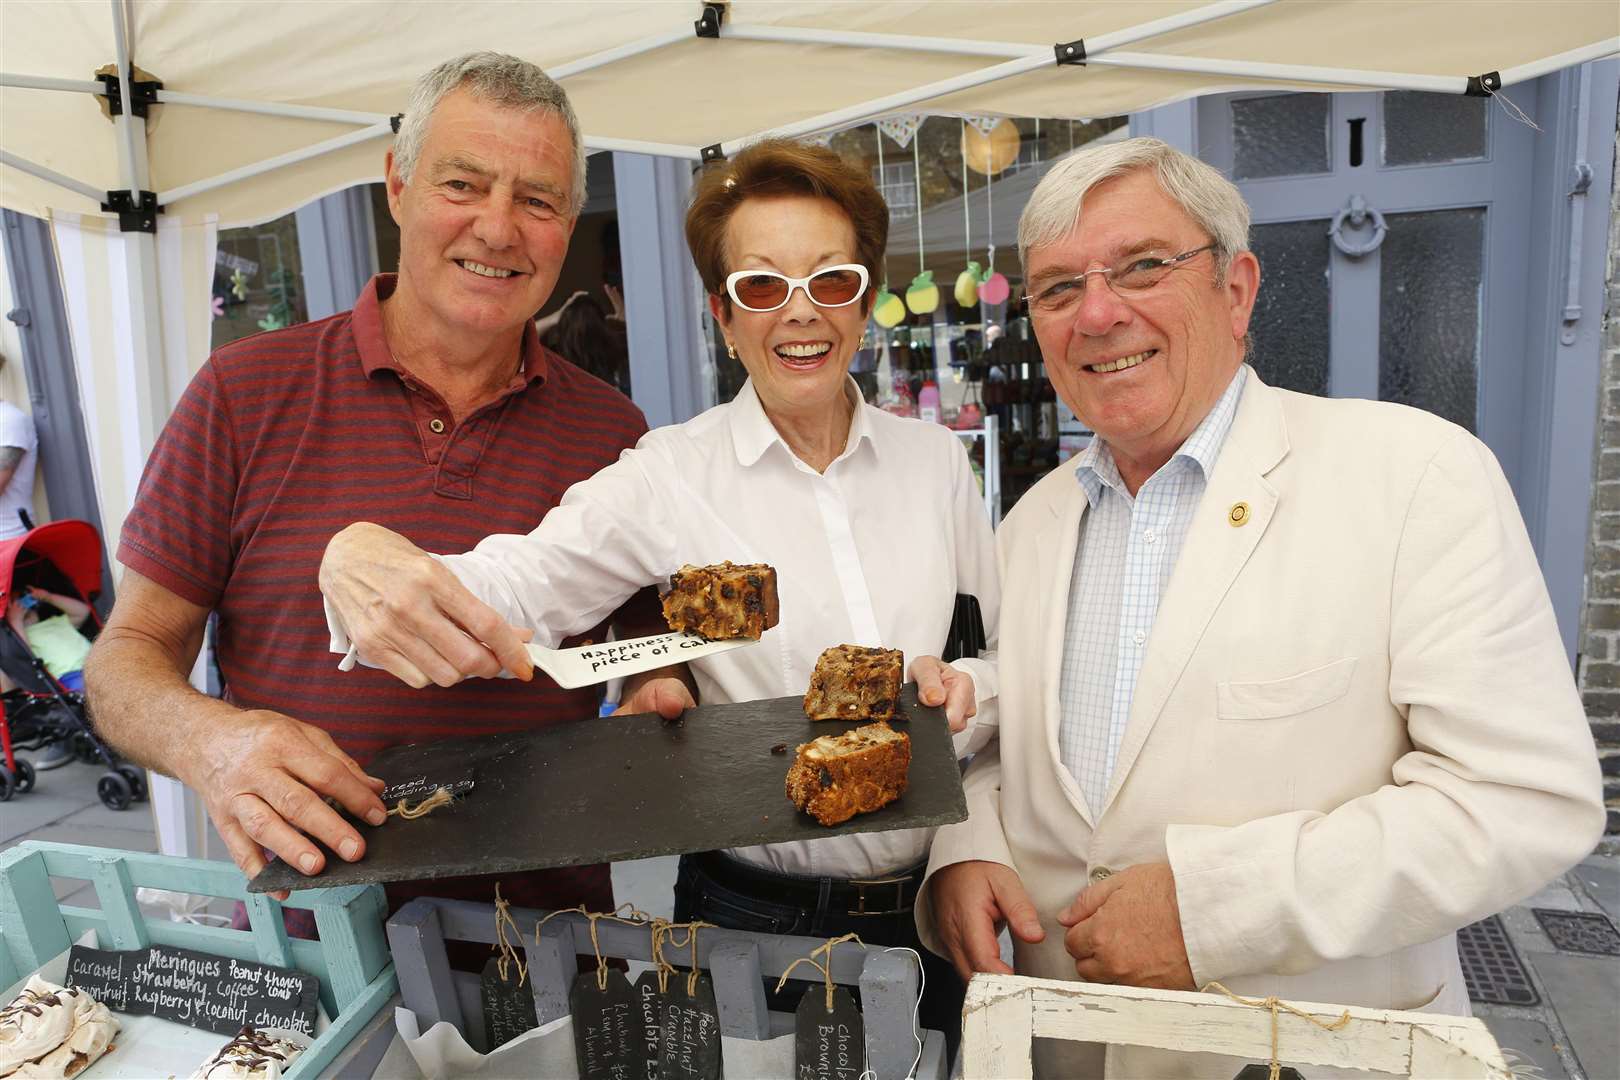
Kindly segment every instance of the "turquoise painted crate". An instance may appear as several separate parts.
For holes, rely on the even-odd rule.
[[[0,853],[0,987],[8,986],[62,952],[86,930],[94,930],[101,949],[139,949],[158,944],[298,969],[316,977],[331,1025],[284,1075],[289,1080],[308,1080],[318,1075],[376,1015],[398,988],[385,934],[386,901],[380,885],[299,890],[284,905],[262,894],[247,894],[242,873],[231,864],[66,844],[28,841]],[[136,904],[135,890],[141,886],[244,901],[252,929],[243,931],[146,918]],[[52,876],[86,879],[95,885],[101,910],[58,905],[50,880]],[[312,910],[320,941],[290,940],[283,925],[282,907]]]

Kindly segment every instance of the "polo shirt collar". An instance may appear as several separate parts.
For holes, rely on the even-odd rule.
[[[791,457],[792,452],[767,416],[750,377],[744,384],[731,403],[729,414],[733,445],[740,465],[748,467],[756,463],[773,444],[778,445]],[[877,454],[877,444],[873,438],[860,390],[852,377],[846,376],[845,393],[853,408],[851,424],[845,447],[835,462],[849,456],[864,442]]]
[[[411,373],[395,360],[387,341],[381,314],[381,303],[392,295],[397,285],[397,275],[381,273],[373,276],[361,293],[351,313],[351,326],[364,374],[369,378],[381,370],[393,371],[402,378],[410,377]],[[507,388],[511,391],[517,391],[532,383],[544,383],[549,376],[552,362],[564,362],[540,343],[533,320],[526,320],[521,344],[522,370],[515,373]]]

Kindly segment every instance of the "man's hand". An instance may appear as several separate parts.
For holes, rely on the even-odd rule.
[[[935,873],[929,883],[936,930],[953,965],[965,982],[977,971],[1012,975],[1013,970],[1001,961],[998,937],[1000,927],[1005,924],[1018,939],[1031,944],[1044,940],[1045,932],[1017,873],[1003,864],[986,861],[968,861],[950,865]]]
[[[674,677],[662,677],[649,680],[634,688],[626,686],[630,692],[619,704],[612,715],[629,715],[645,713],[656,713],[666,721],[678,719],[684,711],[695,706],[692,694],[684,682]]]
[[[413,687],[451,686],[468,677],[496,677],[505,668],[524,681],[532,678],[533,664],[524,645],[530,632],[510,626],[497,612],[474,596],[449,570],[399,534],[378,525],[360,522],[343,529],[328,543],[319,571],[320,588],[365,661],[388,671]]]
[[[965,730],[968,720],[976,715],[976,690],[972,676],[945,663],[937,657],[925,656],[914,659],[910,667],[909,677],[917,683],[920,703],[929,706],[944,705],[950,732],[956,734]]]
[[[325,858],[309,837],[315,837],[347,861],[359,860],[366,846],[359,832],[323,800],[330,796],[351,813],[375,826],[387,820],[379,795],[385,783],[370,776],[321,729],[268,710],[244,711],[211,732],[188,766],[176,770],[183,781],[198,792],[234,861],[250,879],[266,866],[265,847],[309,876],[321,871]]]
[[[1057,918],[1068,929],[1064,945],[1074,959],[1080,979],[1092,982],[1178,990],[1196,990],[1185,947],[1172,868],[1163,862],[1130,867],[1086,888]]]

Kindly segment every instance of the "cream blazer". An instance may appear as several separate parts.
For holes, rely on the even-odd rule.
[[[965,773],[970,819],[937,832],[928,873],[969,858],[1002,862],[1019,873],[1047,929],[1041,945],[1014,944],[1019,974],[1076,979],[1055,915],[1092,880],[1133,864],[1169,861],[1195,981],[1219,980],[1237,994],[1463,1014],[1469,1012],[1453,931],[1522,899],[1591,851],[1605,820],[1595,748],[1514,495],[1491,452],[1467,431],[1418,410],[1385,403],[1317,398],[1268,387],[1249,369],[1241,404],[1157,613],[1105,807],[1097,820],[1058,754],[1059,678],[1070,584],[1086,499],[1070,465],[1046,477],[1021,500],[997,536],[1002,585],[999,736]],[[1110,1076],[1233,1076],[1238,1062],[1109,1048]],[[1043,1076],[1097,1075],[1096,1055],[1063,1059],[1044,1040],[1036,1059]],[[923,940],[938,950],[926,889],[916,911]]]

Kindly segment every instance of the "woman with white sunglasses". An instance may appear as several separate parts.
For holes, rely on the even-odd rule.
[[[681,424],[652,431],[613,465],[574,487],[531,534],[488,537],[473,551],[432,561],[376,526],[352,526],[329,545],[321,574],[336,632],[346,626],[365,660],[395,670],[385,653],[405,652],[418,670],[484,675],[500,668],[492,659],[478,672],[433,650],[434,624],[365,629],[362,611],[395,610],[387,595],[459,593],[446,570],[498,615],[503,628],[477,635],[497,655],[508,655],[499,635],[528,627],[543,646],[590,627],[642,586],[664,583],[683,564],[767,562],[777,569],[781,619],[756,645],[692,662],[698,699],[713,704],[802,695],[820,651],[841,642],[902,649],[925,702],[944,705],[961,755],[984,744],[994,721],[994,645],[999,596],[991,531],[965,451],[954,433],[941,425],[896,417],[865,404],[848,370],[863,336],[887,237],[889,212],[869,176],[822,146],[769,139],[706,171],[696,182],[685,230],[714,317],[749,378],[734,399]],[[857,834],[682,857],[676,892],[676,917],[744,930],[826,937],[855,932],[868,944],[916,947],[926,962],[923,1026],[956,1037],[963,989],[953,970],[918,944],[911,908],[924,874],[931,830]],[[958,594],[976,595],[991,641],[981,657],[941,663]],[[452,602],[424,619],[486,626],[488,613]],[[685,702],[685,689],[673,682],[640,687],[637,704]]]

